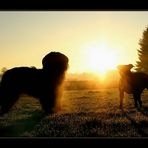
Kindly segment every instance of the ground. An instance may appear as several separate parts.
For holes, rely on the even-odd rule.
[[[0,136],[3,137],[128,137],[148,137],[148,91],[144,90],[142,97],[143,103],[143,107],[141,111],[137,111],[134,107],[134,103],[131,95],[125,95],[124,104],[124,111],[119,110],[119,95],[118,88],[114,88],[108,89],[82,90],[65,90],[63,94],[62,101],[62,109],[59,113],[51,115],[45,115],[42,110],[40,106],[39,101],[31,97],[24,95],[22,95],[20,99],[17,103],[11,110],[9,113],[0,118]]]

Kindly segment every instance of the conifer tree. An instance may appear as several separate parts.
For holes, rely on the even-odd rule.
[[[148,27],[146,27],[146,28],[143,32],[142,38],[139,40],[140,49],[136,50],[138,51],[138,55],[139,61],[136,61],[136,71],[148,73]]]

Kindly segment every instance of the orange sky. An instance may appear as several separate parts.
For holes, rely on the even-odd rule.
[[[41,60],[48,52],[53,51],[58,51],[63,53],[68,56],[70,61],[69,65],[70,65],[68,72],[70,73],[83,72],[88,72],[103,73],[109,69],[114,69],[117,64],[126,64],[130,63],[135,64],[138,59],[137,53],[138,45],[139,40],[142,36],[143,31],[148,24],[148,11],[15,11],[0,11],[0,30],[1,34],[0,39],[0,68],[4,67],[11,68],[17,66],[36,66],[37,68],[41,68]]]

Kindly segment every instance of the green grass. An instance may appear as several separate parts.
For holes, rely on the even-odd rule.
[[[62,102],[62,109],[59,113],[50,115],[45,115],[40,106],[39,101],[31,97],[26,96],[22,96],[20,99],[7,115],[6,113],[3,117],[0,117],[0,136],[3,137],[147,137],[148,135],[148,91],[145,90],[142,95],[143,107],[141,111],[137,111],[134,107],[133,99],[131,95],[125,95],[124,104],[124,113],[119,108],[119,93],[117,88],[110,89],[86,90],[78,90],[64,91]]]

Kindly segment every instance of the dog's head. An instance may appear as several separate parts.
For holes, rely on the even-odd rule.
[[[131,64],[127,64],[129,65],[118,65],[117,68],[119,71],[120,75],[129,73],[131,69],[131,68],[135,67]]]
[[[45,56],[42,60],[43,69],[54,73],[54,72],[57,73],[61,73],[67,70],[68,68],[68,64],[69,60],[68,57],[63,54],[59,52],[51,52]]]

